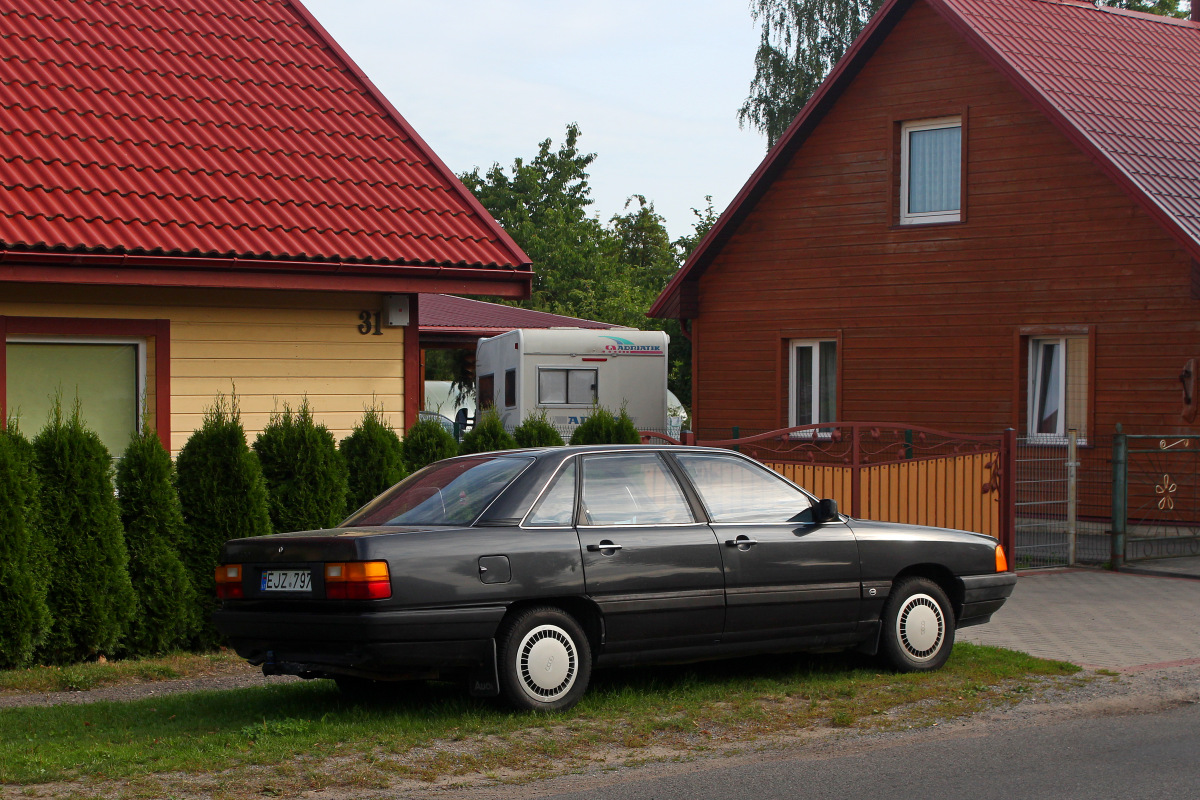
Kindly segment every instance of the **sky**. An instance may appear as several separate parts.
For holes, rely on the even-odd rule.
[[[735,113],[748,94],[759,33],[745,0],[434,0],[303,0],[304,4],[455,174],[498,163],[509,168],[515,157],[533,158],[541,141],[550,137],[558,147],[570,122],[581,126],[580,148],[598,155],[589,172],[595,211],[605,221],[621,211],[630,195],[643,194],[663,217],[673,238],[692,232],[693,208],[703,209],[709,194],[718,213],[725,209],[765,155],[766,137],[751,129],[739,130]]]

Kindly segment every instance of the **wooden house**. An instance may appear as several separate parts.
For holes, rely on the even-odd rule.
[[[177,2],[18,0],[1,10],[0,152],[0,420],[16,413],[25,432],[37,432],[55,391],[69,404],[79,396],[85,418],[118,453],[135,427],[145,418],[173,451],[180,449],[218,393],[236,392],[249,434],[262,428],[272,411],[307,398],[318,420],[343,437],[374,401],[398,429],[414,421],[419,407],[419,293],[447,292],[518,298],[528,296],[532,270],[526,256],[298,1],[236,0]]]
[[[694,415],[703,439],[829,421],[893,421],[964,432],[996,432],[1009,428],[1046,443],[1061,443],[1073,427],[1086,449],[1103,444],[1121,422],[1129,433],[1198,433],[1193,386],[1200,338],[1200,24],[1067,0],[888,0],[655,303],[649,315],[682,319],[694,345]],[[1094,472],[1107,469],[1095,453]]]

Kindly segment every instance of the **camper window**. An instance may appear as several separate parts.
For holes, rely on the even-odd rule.
[[[511,408],[517,406],[516,389],[517,382],[516,379],[516,369],[510,369],[505,371],[504,394],[504,404],[506,408]]]
[[[494,374],[479,375],[477,388],[478,398],[478,406],[480,410],[491,408],[494,406]]]
[[[539,369],[538,376],[539,398],[539,405],[565,404],[574,405],[595,405],[597,401],[597,369]]]

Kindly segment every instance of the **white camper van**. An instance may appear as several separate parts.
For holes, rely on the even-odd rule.
[[[623,406],[639,430],[668,431],[667,353],[669,338],[664,332],[617,329],[550,329],[521,329],[478,341],[476,362],[477,392],[481,409],[493,404],[506,428],[512,430],[531,414],[544,409],[550,422],[566,437],[599,405],[617,414]]]

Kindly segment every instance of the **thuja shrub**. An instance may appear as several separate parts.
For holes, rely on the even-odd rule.
[[[513,436],[519,447],[526,448],[563,446],[565,444],[561,435],[548,420],[544,410],[527,417],[521,424],[514,429]]]
[[[40,644],[47,631],[49,618],[46,602],[46,586],[41,580],[41,572],[33,569],[34,550],[31,532],[27,523],[27,512],[32,502],[27,494],[37,488],[32,465],[19,449],[14,437],[0,429],[0,668],[8,669],[27,665],[31,661],[35,647]]]
[[[493,407],[485,410],[473,429],[463,435],[459,450],[460,454],[468,454],[518,448],[517,440],[505,430],[497,412]]]
[[[32,442],[40,486],[41,513],[52,558],[47,599],[53,620],[48,635],[39,652],[46,663],[68,663],[116,653],[137,604],[129,576],[127,552],[114,490],[111,456],[96,433],[85,427],[78,404],[67,417],[57,403],[47,424]]]
[[[185,526],[184,562],[196,591],[200,626],[191,643],[201,649],[213,648],[221,638],[209,620],[215,607],[215,569],[222,544],[231,539],[259,536],[272,533],[266,487],[258,459],[247,444],[236,396],[218,395],[213,406],[206,411],[201,427],[191,436],[177,458],[177,485]]]
[[[603,407],[595,407],[588,418],[574,430],[570,439],[570,444],[575,445],[598,444],[639,444],[641,439],[636,427],[623,408],[617,417]]]
[[[348,485],[347,464],[338,450],[334,437],[324,425],[316,422],[306,398],[294,412],[285,402],[282,412],[273,413],[268,424],[255,440],[253,448],[259,459],[267,488],[271,521],[276,531],[296,531],[335,527],[345,516]]]
[[[155,432],[146,427],[132,437],[117,468],[116,481],[121,518],[125,533],[131,582],[139,601],[137,612],[131,621],[124,648],[126,655],[154,655],[181,648],[189,642],[198,625],[195,590],[180,553],[184,530],[183,516],[174,480],[174,465]]]
[[[427,420],[419,420],[408,429],[402,441],[402,449],[406,467],[413,472],[433,462],[458,455],[458,444],[451,433],[445,430],[437,420]]]
[[[383,417],[382,408],[370,407],[348,437],[342,440],[338,447],[349,470],[348,493],[348,512],[360,507],[407,475],[400,438]]]

